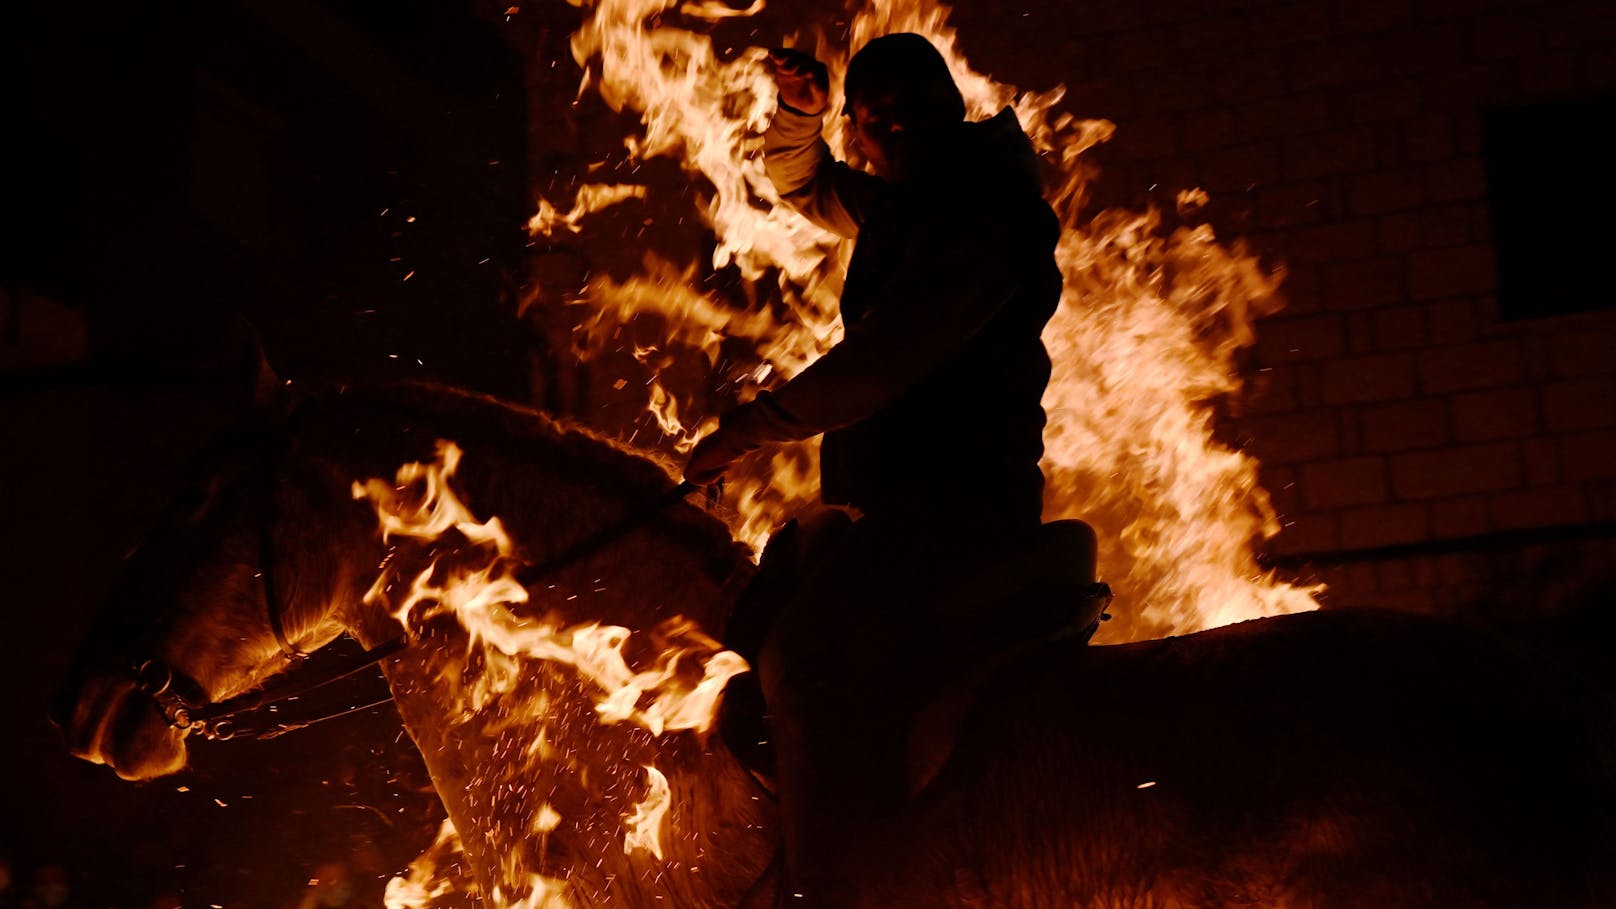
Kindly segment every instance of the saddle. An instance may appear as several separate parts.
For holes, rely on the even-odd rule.
[[[953,752],[960,727],[980,687],[1002,667],[1039,648],[1060,641],[1089,641],[1109,614],[1105,611],[1113,599],[1108,585],[1097,581],[1097,539],[1085,522],[1070,520],[1044,524],[1029,543],[1013,548],[984,565],[973,566],[937,587],[948,592],[935,606],[939,649],[956,657],[946,676],[951,681],[919,707],[908,723],[908,781],[911,798],[924,790],[936,777]]]
[[[930,590],[941,591],[930,610],[928,649],[937,654],[933,675],[941,687],[908,712],[908,778],[910,795],[917,794],[933,780],[953,751],[959,728],[981,685],[1002,667],[1036,649],[1060,641],[1087,640],[1096,632],[1111,598],[1109,587],[1096,581],[1097,542],[1091,527],[1080,521],[1061,521],[1043,525],[1031,538],[1018,540],[976,562],[946,569],[931,579]],[[732,679],[721,707],[720,730],[731,750],[765,787],[773,791],[773,756],[765,722],[763,698],[753,673]]]
[[[1068,520],[1043,524],[1031,538],[993,554],[986,562],[964,566],[957,572],[940,577],[934,589],[945,592],[933,605],[932,613],[944,651],[980,657],[1005,648],[1083,633],[1094,634],[1109,599],[1096,599],[1097,541],[1093,530],[1083,521]]]

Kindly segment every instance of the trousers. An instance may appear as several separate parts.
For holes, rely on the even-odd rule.
[[[937,587],[964,564],[1037,529],[975,516],[919,521],[889,516],[853,518],[842,510],[820,509],[801,515],[772,538],[753,583],[736,608],[725,642],[753,664],[763,700],[782,815],[784,872],[790,906],[857,907],[866,878],[864,863],[901,811],[907,799],[907,732],[918,705],[945,682],[960,657],[944,644],[930,606],[939,600]]]

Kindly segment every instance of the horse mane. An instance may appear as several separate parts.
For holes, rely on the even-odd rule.
[[[415,435],[422,459],[431,458],[430,446],[439,438],[451,439],[472,452],[480,439],[498,440],[502,447],[575,476],[594,486],[610,487],[627,500],[650,502],[665,496],[677,486],[677,465],[661,453],[637,448],[571,420],[559,419],[532,408],[482,393],[429,381],[407,381],[338,387],[311,395],[296,408],[288,421],[295,434],[303,423],[326,423],[336,439],[370,415],[381,417],[399,433]],[[666,508],[664,521],[684,530],[703,552],[724,559],[750,559],[750,548],[736,541],[721,512],[714,513],[685,501]],[[377,475],[390,475],[400,463],[366,465]]]

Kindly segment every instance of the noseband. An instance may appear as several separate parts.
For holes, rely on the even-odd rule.
[[[297,722],[284,722],[273,716],[259,716],[274,706],[335,683],[402,651],[412,641],[407,633],[368,650],[356,653],[314,671],[289,674],[271,684],[219,702],[209,701],[202,686],[154,654],[140,655],[129,664],[136,690],[150,697],[170,727],[217,741],[235,738],[267,739],[387,703],[392,695]],[[265,495],[258,510],[260,577],[269,626],[279,649],[294,670],[313,654],[296,647],[285,631],[284,605],[276,581],[276,564],[272,532],[275,522],[274,479],[279,469],[271,469],[266,476]],[[645,508],[630,514],[547,561],[523,569],[516,578],[523,586],[531,586],[542,578],[601,551],[658,516],[697,488],[686,480]],[[277,468],[284,460],[284,452],[271,463]]]
[[[151,698],[171,727],[214,740],[237,738],[270,739],[298,729],[374,707],[391,700],[390,696],[302,721],[286,722],[271,719],[266,722],[253,722],[260,711],[336,682],[403,650],[410,643],[407,636],[400,637],[344,659],[316,672],[289,675],[277,683],[218,702],[209,701],[199,685],[157,657],[145,658],[134,670],[136,688]]]

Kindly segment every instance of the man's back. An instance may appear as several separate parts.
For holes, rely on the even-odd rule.
[[[951,146],[938,149],[925,170],[883,190],[862,225],[841,302],[841,315],[849,330],[879,313],[906,324],[885,362],[893,381],[871,377],[871,392],[890,403],[861,421],[826,433],[822,454],[825,501],[853,505],[868,513],[937,511],[939,502],[972,513],[1002,517],[1024,525],[1037,523],[1041,497],[1042,399],[1051,367],[1039,335],[1058,303],[1062,279],[1052,257],[1059,224],[1038,193],[1035,155],[1011,113],[1007,111],[989,121],[960,124]],[[926,360],[928,370],[906,368],[892,358]]]
[[[717,449],[727,458],[760,445],[824,435],[823,488],[827,503],[853,505],[868,514],[903,513],[919,517],[942,510],[939,505],[1027,526],[1036,525],[1041,505],[1042,395],[1050,371],[1039,333],[1059,301],[1061,279],[1053,257],[1059,224],[1038,191],[1035,155],[1009,110],[987,122],[943,124],[906,144],[907,165],[898,179],[882,180],[833,159],[819,134],[821,117],[782,107],[765,138],[766,164],[782,198],[820,225],[858,240],[842,298],[843,341],[787,384],[729,413],[690,459],[698,474]]]

